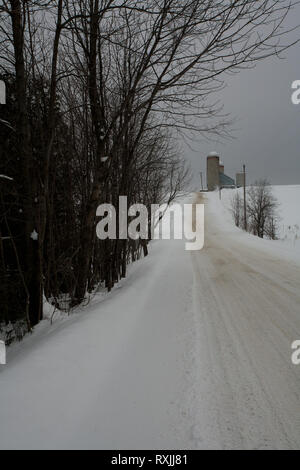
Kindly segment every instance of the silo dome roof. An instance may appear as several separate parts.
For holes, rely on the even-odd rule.
[[[219,155],[217,152],[213,151],[214,152],[210,152],[208,156],[213,157],[218,157]]]

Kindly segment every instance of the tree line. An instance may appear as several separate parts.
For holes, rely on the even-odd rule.
[[[288,39],[290,31],[285,27],[285,19],[296,2],[277,0],[184,0],[129,0],[0,0],[0,79],[6,81],[6,105],[1,105],[0,128],[0,174],[10,177],[0,179],[0,324],[22,322],[29,331],[43,318],[43,298],[48,299],[60,309],[65,298],[69,308],[81,304],[98,285],[103,285],[109,290],[126,274],[127,264],[148,253],[148,241],[116,240],[98,240],[95,231],[97,206],[103,202],[118,205],[119,195],[127,195],[129,203],[153,204],[170,203],[183,188],[189,177],[189,172],[178,150],[178,139],[187,129],[201,136],[220,135],[228,132],[221,105],[210,97],[223,88],[226,73],[250,66],[256,61],[281,52],[292,44]]]

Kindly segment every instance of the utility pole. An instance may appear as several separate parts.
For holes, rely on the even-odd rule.
[[[204,173],[200,172],[201,186],[203,192],[203,174]]]
[[[244,228],[246,232],[247,230],[247,207],[246,190],[246,167],[244,163],[243,168],[243,178],[244,196]]]

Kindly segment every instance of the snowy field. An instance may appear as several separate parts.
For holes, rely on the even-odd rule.
[[[273,186],[272,188],[274,196],[278,199],[279,206],[278,210],[279,214],[279,236],[282,241],[289,245],[293,246],[298,251],[300,251],[300,185],[292,185],[290,186]]]

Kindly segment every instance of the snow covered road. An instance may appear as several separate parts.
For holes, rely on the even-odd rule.
[[[198,387],[195,391],[195,403],[196,425],[194,435],[195,442],[199,447],[252,449],[273,448],[300,448],[300,367],[291,363],[291,343],[300,337],[300,265],[290,260],[288,254],[274,251],[272,242],[259,240],[232,227],[215,207],[215,202],[206,206],[206,248],[193,256],[195,299],[195,321],[197,325],[197,381]]]
[[[127,280],[103,301],[94,303],[83,312],[74,315],[63,325],[37,333],[9,351],[8,365],[0,369],[0,448],[140,449],[219,448],[300,448],[300,367],[291,363],[291,343],[300,337],[300,264],[287,253],[276,253],[270,242],[264,242],[241,232],[225,221],[214,198],[210,198],[206,206],[206,247],[200,252],[185,252],[183,241],[154,242],[149,257],[134,266]]]

